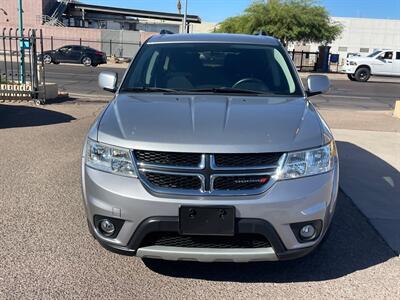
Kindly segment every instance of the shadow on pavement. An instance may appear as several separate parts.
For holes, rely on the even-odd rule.
[[[22,127],[28,127],[48,125],[70,122],[76,119],[69,115],[62,113],[37,107],[20,105],[8,105],[0,104],[0,129]]]
[[[80,98],[68,96],[61,96],[54,99],[52,99],[46,100],[46,104],[74,104],[78,103],[83,104],[81,103],[94,104],[105,104],[110,102],[110,100],[103,100],[99,99],[98,95],[92,95],[92,98]]]
[[[353,201],[365,216],[369,219],[372,224],[395,252],[400,253],[400,171],[379,157],[368,151],[354,144],[347,142],[337,142],[338,150],[341,163],[341,176],[340,185],[347,194],[351,197]],[[397,148],[390,145],[393,154],[396,154]],[[394,158],[399,158],[400,152]]]
[[[342,277],[357,271],[365,269],[384,262],[395,256],[394,252],[389,248],[351,201],[341,190],[338,197],[337,209],[328,238],[322,243],[318,249],[308,256],[295,261],[273,262],[258,262],[245,264],[221,263],[173,262],[153,260],[144,260],[145,265],[153,271],[167,276],[218,281],[245,282],[272,282],[276,283],[291,282],[318,281],[328,280]]]

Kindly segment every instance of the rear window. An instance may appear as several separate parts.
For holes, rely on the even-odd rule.
[[[183,91],[190,91],[202,89],[223,88],[234,88],[250,90],[268,94],[285,95],[302,95],[302,91],[297,80],[296,74],[284,50],[273,46],[244,44],[172,43],[170,44],[147,44],[142,48],[129,71],[121,89],[149,87],[154,88],[165,88]]]

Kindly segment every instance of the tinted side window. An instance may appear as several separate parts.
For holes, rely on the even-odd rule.
[[[380,56],[384,59],[390,60],[393,59],[393,52],[391,51],[389,51],[384,53]]]
[[[59,51],[65,53],[69,53],[72,49],[72,47],[68,46],[67,46],[60,48]]]
[[[396,55],[396,59],[399,60],[400,60],[400,52],[397,52]]]

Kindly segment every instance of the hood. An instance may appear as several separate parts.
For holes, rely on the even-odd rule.
[[[323,138],[321,120],[318,114],[310,103],[303,98],[263,97],[232,97],[217,95],[180,96],[153,94],[119,94],[106,110],[100,122],[98,129],[98,140],[101,142],[133,149],[160,151],[214,153],[284,152],[319,146],[324,143]]]

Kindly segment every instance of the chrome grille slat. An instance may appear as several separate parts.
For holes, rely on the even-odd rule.
[[[270,153],[264,154],[269,157],[263,161],[269,161],[273,164],[259,166],[255,165],[251,166],[242,166],[237,163],[229,163],[230,166],[226,167],[217,166],[215,159],[215,154],[202,154],[182,153],[182,158],[179,157],[179,153],[174,152],[173,154],[166,152],[158,152],[146,151],[146,157],[151,157],[152,162],[143,161],[143,154],[139,161],[137,151],[133,151],[133,158],[139,172],[139,176],[141,180],[150,191],[162,194],[170,194],[190,196],[237,196],[241,195],[245,196],[265,192],[274,182],[274,175],[284,160],[286,154],[276,153]],[[193,157],[199,157],[198,164],[190,166],[184,165],[170,165],[168,159],[172,157],[177,162],[187,161],[188,156],[190,162],[194,162]],[[245,163],[250,161],[249,154],[244,154],[246,156]],[[159,161],[163,163],[154,163],[154,156]],[[167,158],[160,157],[163,153],[167,153]],[[238,157],[242,154],[232,154],[234,157]],[[259,162],[262,154],[257,154]],[[223,154],[226,157],[231,154]]]

